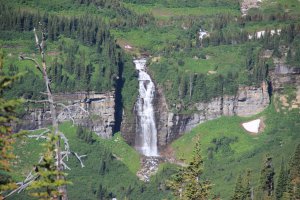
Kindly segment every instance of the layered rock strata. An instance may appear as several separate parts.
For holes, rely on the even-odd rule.
[[[275,69],[271,71],[270,76],[271,74],[272,89],[274,96],[275,101],[274,104],[277,111],[284,111],[283,113],[288,110],[296,109],[300,109],[300,67],[296,67],[288,66],[282,61],[278,60],[278,61],[273,63],[275,63]],[[288,89],[290,93],[291,94],[286,94]]]
[[[115,101],[114,92],[105,93],[85,92],[75,92],[77,93],[55,94],[54,96],[54,100],[57,104],[58,119],[60,122],[72,120],[75,124],[84,126],[95,132],[98,135],[104,138],[109,138],[112,136],[115,123]],[[37,108],[27,108],[26,113],[23,117],[21,121],[17,126],[17,129],[27,129],[32,130],[41,128],[51,124],[51,117],[49,108],[46,104],[41,107]]]
[[[260,87],[252,87],[248,86],[240,87],[236,95],[234,96],[226,96],[215,98],[208,102],[200,102],[195,104],[194,107],[195,111],[191,114],[186,114],[174,113],[169,110],[165,99],[163,95],[161,90],[157,90],[157,97],[156,101],[157,115],[156,114],[159,137],[158,135],[158,142],[160,147],[164,146],[199,124],[204,122],[210,120],[218,118],[222,116],[231,116],[235,115],[240,116],[250,116],[258,113],[262,111],[269,105],[270,101],[267,84],[262,83]]]

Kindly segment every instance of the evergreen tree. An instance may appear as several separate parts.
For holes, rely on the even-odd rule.
[[[17,78],[17,76],[12,77],[4,76],[2,71],[3,69],[3,62],[4,56],[2,51],[0,51],[0,199],[3,199],[6,193],[5,192],[13,189],[17,186],[12,180],[11,176],[8,174],[11,170],[11,165],[10,161],[14,158],[12,143],[13,145],[15,135],[12,131],[11,122],[15,120],[15,115],[16,107],[22,102],[19,100],[8,100],[3,97],[5,89],[7,89]]]
[[[251,198],[252,193],[251,180],[251,172],[252,171],[248,170],[244,179],[242,178],[241,174],[238,176],[235,188],[235,191],[233,197],[230,199],[235,200],[250,200]]]
[[[290,175],[288,175],[287,181],[286,190],[287,191],[283,192],[282,199],[285,200],[292,200],[293,198],[293,186],[292,184]]]
[[[261,171],[260,186],[261,192],[262,190],[262,198],[265,199],[271,199],[272,195],[273,197],[274,187],[274,176],[275,174],[272,162],[272,157],[268,155],[267,155],[264,162],[264,165]]]
[[[173,176],[173,179],[167,182],[167,186],[173,191],[174,195],[179,197],[180,199],[187,200],[203,200],[208,198],[210,190],[211,190],[211,185],[209,181],[205,180],[206,181],[201,181],[200,176],[202,175],[203,171],[203,161],[200,152],[200,142],[198,141],[194,150],[194,154],[192,160],[186,168],[182,168],[178,173]]]
[[[293,199],[300,199],[300,144],[298,144],[296,148],[295,152],[292,157],[290,163],[290,174],[289,172],[290,180],[289,184],[290,190],[289,192]]]
[[[241,174],[238,175],[240,176],[238,176],[235,188],[234,194],[232,198],[232,200],[239,200],[243,199],[243,194],[244,190],[242,180]]]
[[[251,181],[251,170],[247,170],[246,175],[244,181],[244,199],[247,200],[252,200],[253,198],[252,199],[253,193],[253,189]]]
[[[276,189],[275,191],[276,195],[276,199],[282,199],[283,193],[286,192],[287,187],[288,175],[284,162],[284,160],[282,159],[280,172],[279,173]]]
[[[298,144],[292,158],[290,162],[290,175],[292,179],[292,181],[297,182],[300,176],[300,144]]]
[[[27,189],[30,190],[30,194],[35,197],[37,197],[40,199],[60,199],[60,195],[61,195],[57,189],[57,187],[59,187],[66,184],[70,184],[71,183],[64,180],[56,178],[67,175],[61,171],[57,170],[57,168],[55,162],[55,155],[56,143],[58,139],[59,138],[52,133],[51,132],[48,136],[47,141],[44,145],[46,150],[43,156],[42,162],[38,164],[35,168],[36,174],[37,172],[37,177],[38,179],[33,182]],[[40,189],[43,188],[43,190]]]

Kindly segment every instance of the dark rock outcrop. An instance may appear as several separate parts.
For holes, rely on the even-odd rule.
[[[88,128],[93,131],[98,135],[104,138],[109,138],[112,136],[115,123],[115,101],[114,92],[105,93],[85,92],[75,92],[77,93],[54,94],[54,100],[57,104],[58,119],[60,122],[65,121],[74,120],[74,123]],[[17,129],[24,129],[31,130],[41,128],[51,124],[49,106],[45,105],[41,108],[28,108],[26,113],[23,117],[21,121],[17,126]],[[60,103],[66,105],[64,106],[60,105]]]
[[[294,67],[286,65],[284,61],[280,60],[275,60],[275,69],[271,70],[270,73],[271,80],[272,86],[272,91],[274,98],[273,97],[274,101],[275,108],[277,112],[283,111],[284,114],[287,110],[298,109],[300,108],[300,67]],[[294,94],[286,94],[285,88],[289,88],[293,90],[294,91],[289,91]]]

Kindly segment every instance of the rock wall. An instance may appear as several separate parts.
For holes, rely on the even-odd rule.
[[[300,108],[300,68],[286,66],[283,62],[275,62],[275,69],[270,70],[271,84],[262,83],[260,87],[256,87],[244,86],[239,88],[236,96],[226,96],[215,98],[208,102],[199,102],[194,105],[189,110],[196,110],[191,114],[185,114],[175,113],[169,110],[165,97],[161,88],[157,86],[155,101],[155,111],[156,123],[158,131],[158,142],[159,148],[162,148],[172,141],[201,123],[218,118],[222,116],[249,116],[254,115],[264,110],[270,103],[270,94],[274,92],[274,97],[280,100],[282,104],[277,106],[279,110],[286,106],[286,109]],[[58,94],[54,95],[55,102],[63,103],[68,108],[58,106],[58,117],[59,121],[73,120],[75,124],[80,124],[90,129],[103,138],[111,138],[115,127],[115,113],[116,109],[115,100],[115,92],[104,93],[106,94],[91,92],[78,92],[76,93]],[[41,105],[37,108],[27,108],[26,113],[17,125],[17,130],[21,129],[25,129],[29,130],[41,128],[51,124],[51,116],[47,105]],[[123,119],[121,125],[121,131],[123,136],[130,145],[134,145],[136,130],[136,114],[134,109],[130,115],[123,112]],[[280,93],[287,85],[293,85],[296,89],[296,99],[291,102],[286,102],[286,97]]]
[[[190,108],[190,110],[196,110],[191,114],[186,114],[174,113],[169,109],[162,89],[157,85],[156,96],[154,100],[156,123],[158,131],[158,144],[160,149],[164,148],[169,143],[180,136],[189,131],[196,126],[206,121],[215,119],[224,116],[249,116],[257,114],[263,111],[270,103],[270,96],[272,92],[277,95],[287,85],[294,85],[296,88],[296,98],[292,105],[286,105],[290,108],[300,108],[300,68],[287,67],[285,64],[279,62],[274,69],[270,71],[271,83],[268,84],[264,82],[258,87],[250,86],[243,86],[239,87],[237,94],[233,96],[226,96],[215,98],[208,102],[201,102],[197,103]],[[135,116],[135,111],[133,111],[133,117],[123,117],[122,128],[122,133],[126,140],[132,145],[134,145],[134,137],[136,130],[135,126],[136,122]]]
[[[270,101],[269,97],[268,88],[267,84],[262,83],[260,87],[251,87],[247,86],[239,88],[236,96],[226,96],[220,97],[213,99],[209,102],[205,103],[201,102],[195,104],[196,111],[192,114],[177,114],[170,111],[169,110],[161,89],[158,89],[157,92],[156,105],[157,113],[156,117],[159,136],[158,141],[160,147],[164,146],[199,124],[204,122],[210,120],[218,118],[222,116],[231,116],[235,115],[242,116],[250,116],[258,113],[264,110],[268,106]]]
[[[58,119],[60,122],[73,120],[75,124],[79,124],[88,128],[94,131],[98,135],[104,138],[109,138],[112,136],[115,123],[115,101],[114,92],[105,93],[85,92],[75,92],[77,93],[55,94],[53,99],[58,103],[57,107]],[[21,121],[17,126],[17,129],[24,129],[31,130],[41,128],[51,124],[51,120],[49,108],[46,104],[41,107],[37,108],[27,108],[27,112],[23,117]],[[66,105],[64,106],[60,105],[60,103]]]
[[[270,74],[272,85],[272,90],[274,94],[274,104],[277,111],[278,112],[283,111],[284,114],[287,110],[298,109],[300,108],[300,67],[295,67],[287,66],[284,62],[280,61],[276,62],[275,63],[275,69],[270,72]],[[289,95],[284,93],[287,93],[283,90],[288,87],[293,89],[293,95],[289,94]],[[300,109],[299,112],[300,114]]]

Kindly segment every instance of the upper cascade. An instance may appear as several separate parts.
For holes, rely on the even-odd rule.
[[[153,100],[155,93],[155,86],[150,76],[146,71],[146,64],[147,60],[144,58],[134,60],[135,66],[138,71],[139,89],[139,95],[136,104],[137,118],[137,130],[135,146],[138,151],[142,154],[146,156],[159,156],[157,146],[157,129],[155,121],[154,109],[153,104]]]

